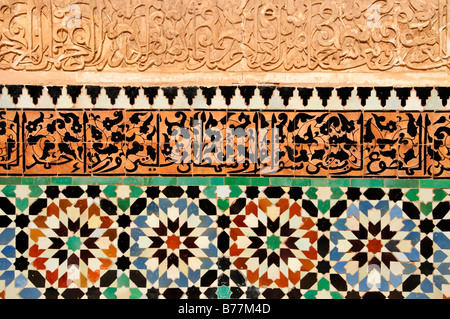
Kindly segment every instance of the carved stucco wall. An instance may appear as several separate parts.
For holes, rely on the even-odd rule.
[[[101,1],[34,0],[26,1],[1,0],[0,5],[0,70],[41,71],[45,76],[39,81],[92,82],[124,82],[123,77],[114,74],[125,72],[131,74],[127,81],[152,81],[148,75],[157,76],[156,81],[175,82],[179,80],[190,81],[262,82],[283,83],[310,82],[344,82],[371,81],[367,78],[355,77],[350,74],[372,72],[375,79],[387,79],[392,81],[419,80],[442,84],[448,76],[450,61],[449,55],[448,16],[449,8],[447,0],[408,0],[394,1],[354,0],[326,1],[284,0],[269,1],[253,0],[216,0],[210,1],[174,0],[158,1],[144,0],[122,1],[117,0]],[[1,72],[0,76],[8,82],[18,82],[23,73]],[[84,71],[68,75],[64,71]],[[93,80],[91,72],[100,72]],[[31,77],[25,81],[35,82],[37,78]],[[423,73],[423,77],[416,77],[417,72]]]

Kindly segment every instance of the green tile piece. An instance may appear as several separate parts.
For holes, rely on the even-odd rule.
[[[24,211],[28,206],[28,198],[21,199],[17,197],[15,203],[17,208],[21,211],[24,212]]]
[[[123,180],[123,184],[126,185],[143,185],[143,177],[125,177]]]
[[[128,298],[133,299],[139,299],[141,298],[143,294],[142,293],[139,289],[140,288],[130,288],[130,297]]]
[[[409,179],[385,179],[384,183],[384,187],[401,188],[418,188],[419,186],[419,180]]]
[[[231,292],[230,288],[224,285],[222,285],[217,288],[217,293],[218,299],[229,299],[231,295]]]
[[[341,188],[337,187],[331,187],[332,194],[330,198],[333,199],[339,199],[344,193]]]
[[[36,177],[34,181],[34,185],[47,185],[51,184],[51,177],[47,176],[42,176],[44,177]]]
[[[117,280],[117,284],[118,288],[121,287],[129,287],[130,283],[130,281],[128,277],[124,274],[122,274]]]
[[[218,198],[217,200],[217,204],[220,210],[224,211],[229,208],[229,201],[228,199],[224,199]]]
[[[291,186],[292,182],[292,179],[290,178],[270,178],[270,185],[273,186]]]
[[[292,179],[291,186],[298,187],[312,186],[311,185],[311,179],[310,179],[294,178],[296,179]]]
[[[341,178],[343,179],[329,179],[328,182],[328,186],[333,187],[347,187],[351,186],[351,180],[346,178]]]
[[[111,198],[113,197],[117,197],[116,190],[116,186],[111,185],[104,188],[103,193],[107,196]]]
[[[255,178],[251,178],[251,185],[254,186],[269,186],[270,184],[270,180],[269,178],[265,178],[253,177]]]
[[[130,186],[130,197],[132,198],[136,198],[138,197],[144,192],[142,188],[140,187],[134,186]]]
[[[208,186],[201,192],[208,198],[215,198],[217,197],[216,192],[216,186]]]
[[[208,177],[178,177],[177,180],[177,185],[209,185],[209,181],[210,182]]]
[[[343,297],[339,292],[335,291],[331,291],[330,294],[331,298],[334,299],[343,299]]]
[[[130,204],[130,199],[128,198],[118,198],[118,205],[120,209],[124,212],[129,208]]]
[[[22,182],[22,177],[0,177],[0,185],[20,185]]]
[[[22,177],[21,181],[22,185],[34,185],[35,179],[34,177]]]
[[[420,204],[420,208],[421,212],[425,214],[427,216],[432,211],[433,207],[432,202],[425,203],[421,202]]]
[[[433,192],[436,195],[433,197],[433,201],[440,201],[444,199],[447,195],[447,193],[441,189],[434,189]]]
[[[323,278],[319,280],[318,284],[318,288],[319,292],[321,290],[325,290],[329,291],[330,287],[330,284],[328,280],[324,278]]]
[[[91,184],[94,185],[119,185],[123,184],[123,178],[121,177],[108,177],[94,176],[92,177],[91,178]]]
[[[242,189],[238,186],[230,186],[230,192],[229,197],[239,197],[241,194],[242,193]]]
[[[317,199],[317,193],[316,195],[317,190],[318,189],[314,187],[310,187],[305,193],[308,197],[310,199]]]
[[[144,180],[144,185],[157,185],[155,186],[164,185],[177,185],[177,178],[175,177],[145,177]]]
[[[330,207],[330,200],[324,200],[326,201],[319,200],[318,203],[318,207],[320,211],[324,214],[329,211]]]
[[[30,191],[29,197],[38,197],[43,193],[43,189],[39,186],[34,185],[30,185],[29,187]]]
[[[224,185],[224,178],[222,177],[211,177],[210,180],[210,185]]]
[[[72,185],[90,185],[91,183],[91,178],[89,177],[72,177]]]
[[[351,186],[354,187],[384,187],[384,180],[382,179],[351,179],[350,182]]]
[[[8,197],[14,197],[16,196],[14,191],[16,187],[13,185],[9,185],[5,186],[2,190],[3,194]]]
[[[72,177],[62,177],[58,176],[56,177],[52,177],[51,183],[54,185],[72,185]]]
[[[240,185],[242,186],[247,185],[251,185],[251,178],[247,177],[237,177],[231,176],[233,177],[225,177],[225,184],[228,185]]]
[[[420,180],[420,188],[450,188],[450,180],[438,180],[427,179],[423,180]]]
[[[305,299],[316,299],[317,291],[313,290],[310,290],[306,292],[305,293],[304,295]]]
[[[103,294],[107,299],[117,299],[117,296],[115,294],[117,290],[117,288],[114,288],[110,287],[104,290]]]
[[[321,187],[326,186],[328,185],[328,179],[324,178],[315,178],[311,179],[311,186],[315,186],[318,187],[323,186]]]
[[[404,195],[411,201],[418,201],[419,199],[419,197],[417,195],[419,191],[419,189],[411,189]]]

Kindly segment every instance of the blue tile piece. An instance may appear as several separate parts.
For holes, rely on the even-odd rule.
[[[27,283],[27,279],[26,278],[23,274],[20,274],[16,277],[15,282],[15,287],[17,288],[21,288],[25,287]]]
[[[433,239],[434,241],[440,248],[445,249],[450,249],[450,241],[448,237],[443,233],[439,232],[435,232],[433,235]]]
[[[6,228],[0,234],[0,245],[6,245],[8,244],[14,239],[15,235],[15,229],[11,228]]]
[[[19,294],[19,296],[23,298],[24,299],[37,299],[42,295],[40,291],[36,288],[23,288]]]

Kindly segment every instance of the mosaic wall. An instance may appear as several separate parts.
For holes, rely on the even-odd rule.
[[[204,1],[178,0],[88,1],[66,0],[0,1],[0,299],[374,299],[450,299],[450,97],[448,16],[448,0],[325,1],[283,0],[226,0]]]

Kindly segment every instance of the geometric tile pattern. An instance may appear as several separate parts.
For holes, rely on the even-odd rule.
[[[299,186],[281,186],[284,179],[271,177],[269,185],[252,185],[248,183],[221,183],[212,178],[205,184],[194,177],[171,181],[154,179],[145,183],[128,179],[126,183],[91,182],[77,185],[75,177],[68,182],[49,183],[40,177],[23,178],[22,184],[13,177],[5,179],[0,187],[0,299],[46,299],[59,298],[122,299],[149,298],[178,299],[183,298],[200,299],[338,299],[371,298],[441,299],[450,297],[450,191],[444,187],[420,187],[410,181],[393,180],[398,184],[378,179],[357,180],[341,179],[342,185],[329,180],[320,186],[316,180],[291,179]],[[267,179],[251,180],[263,182]]]
[[[0,174],[9,175],[181,175],[244,175],[253,176],[266,175],[312,177],[390,177],[409,178],[413,177],[444,178],[450,176],[450,163],[447,149],[450,123],[448,112],[418,111],[389,111],[377,112],[351,111],[307,111],[231,110],[227,109],[207,110],[125,110],[55,109],[51,110],[21,109],[17,110],[7,109],[0,112]],[[268,143],[267,154],[261,151],[263,147],[260,143]],[[278,129],[278,144],[274,144],[276,137],[273,129]],[[180,129],[187,129],[187,135],[182,135]]]

